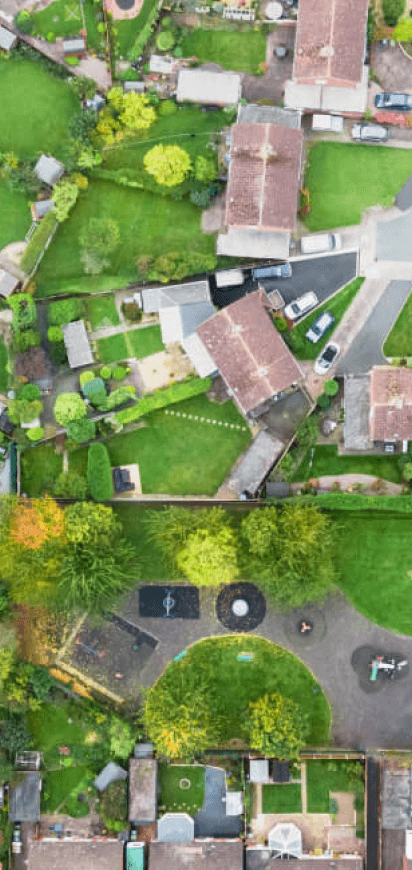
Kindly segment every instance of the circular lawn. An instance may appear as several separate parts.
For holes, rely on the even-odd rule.
[[[229,740],[237,739],[248,743],[247,714],[249,703],[268,693],[278,692],[299,704],[307,715],[310,726],[308,745],[317,746],[329,743],[330,711],[328,702],[320,686],[306,666],[291,653],[265,639],[254,636],[232,635],[201,640],[188,648],[185,657],[178,662],[172,661],[149,693],[156,693],[157,689],[166,690],[176,705],[189,704],[195,686],[197,702],[205,709],[209,708],[212,720],[216,725],[216,737],[220,744],[227,744]]]

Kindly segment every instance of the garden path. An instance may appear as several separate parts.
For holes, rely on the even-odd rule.
[[[154,324],[152,322],[142,324],[134,323],[127,325],[124,323],[117,326],[103,327],[93,330],[89,333],[89,337],[93,340],[96,340],[113,336],[122,333],[132,331],[138,329],[143,329]]]

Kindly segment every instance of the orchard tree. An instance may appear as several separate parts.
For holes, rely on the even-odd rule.
[[[177,567],[191,583],[197,586],[218,586],[223,583],[231,583],[238,575],[239,571],[237,561],[236,538],[231,528],[223,528],[213,534],[206,529],[199,529],[189,536],[185,545],[176,556]]]
[[[275,757],[282,760],[297,758],[305,743],[309,733],[308,718],[299,705],[278,693],[270,693],[249,704],[250,710],[250,745],[252,749],[266,756]]]
[[[158,144],[146,153],[143,159],[144,166],[147,172],[153,176],[158,184],[168,187],[172,187],[182,183],[188,174],[191,168],[191,162],[189,154],[183,149],[176,145],[166,145]]]
[[[84,402],[78,393],[72,392],[66,392],[68,393],[63,393],[58,396],[54,405],[54,415],[58,424],[62,426],[66,426],[71,422],[86,416],[87,408]]]
[[[86,226],[81,232],[79,236],[79,240],[82,247],[88,251],[98,256],[103,256],[111,253],[115,250],[119,243],[120,237],[119,225],[112,218],[91,218]]]

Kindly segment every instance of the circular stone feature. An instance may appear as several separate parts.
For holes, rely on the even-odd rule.
[[[267,18],[271,20],[279,20],[282,16],[283,12],[283,8],[281,3],[276,0],[270,0],[266,7],[265,13]]]
[[[249,607],[248,602],[244,599],[237,599],[231,604],[231,609],[233,613],[236,617],[245,617],[249,611]]]
[[[266,604],[264,596],[253,584],[240,582],[226,585],[218,595],[216,602],[216,611],[218,619],[228,630],[242,632],[251,631],[263,621],[266,611]]]
[[[179,780],[179,786],[182,790],[186,790],[190,789],[191,785],[191,781],[187,778],[183,778]]]

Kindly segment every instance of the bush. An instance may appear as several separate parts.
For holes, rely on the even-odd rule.
[[[60,326],[51,326],[48,328],[47,335],[48,341],[55,342],[59,343],[64,341],[64,337],[63,332]]]
[[[211,377],[205,378],[194,378],[188,381],[177,383],[168,388],[143,396],[138,403],[132,407],[119,412],[115,415],[118,423],[124,425],[130,423],[151,412],[166,406],[206,392],[210,389],[212,382]]]
[[[79,60],[77,57],[69,56],[65,58],[65,62],[66,62],[68,66],[72,66],[73,67],[78,65],[79,64]]]
[[[412,20],[407,18],[402,18],[398,23],[395,28],[393,32],[393,38],[400,42],[408,42],[412,41]]]
[[[62,472],[57,479],[53,489],[53,494],[57,497],[73,498],[82,500],[86,498],[87,492],[87,482],[85,477],[73,471]]]
[[[174,48],[173,54],[176,59],[183,57],[183,51],[182,47],[178,45],[175,49]]]
[[[338,394],[339,386],[338,382],[334,379],[330,379],[324,383],[324,394],[329,397],[332,397]]]
[[[327,410],[330,406],[330,401],[329,396],[328,396],[324,393],[317,398],[317,406],[323,410]]]
[[[29,440],[35,442],[41,440],[44,436],[44,428],[42,427],[34,427],[29,429],[28,429],[26,433]]]
[[[85,443],[91,440],[95,437],[95,431],[96,429],[94,421],[84,416],[83,418],[71,421],[67,426],[67,436],[73,441],[77,443]]]
[[[12,326],[13,330],[17,331],[22,329],[26,329],[36,322],[36,306],[34,301],[30,295],[26,293],[20,293],[10,297],[8,301],[13,313],[13,317]]]
[[[166,99],[167,100],[161,100],[158,111],[160,116],[169,116],[176,113],[178,109],[177,105],[175,101]]]
[[[95,443],[90,446],[88,452],[88,459],[87,474],[89,491],[93,499],[97,501],[104,501],[113,498],[113,486],[111,468],[109,455],[107,449],[103,443]]]
[[[27,10],[23,9],[15,16],[14,21],[15,26],[24,34],[29,34],[33,33],[34,27],[34,19],[32,14]]]
[[[90,370],[86,370],[81,373],[79,379],[81,389],[86,383],[87,383],[93,380],[95,380],[96,376],[94,372]]]
[[[57,220],[54,211],[49,211],[42,220],[34,232],[29,242],[27,247],[22,256],[20,263],[20,268],[29,275],[32,272],[45,249],[47,244],[53,233],[57,224]]]
[[[83,307],[82,302],[78,299],[74,297],[67,299],[55,301],[49,304],[47,313],[49,325],[63,325],[80,318],[83,312]]]
[[[109,380],[111,377],[111,370],[109,366],[103,366],[100,370],[99,374],[102,379],[105,380]]]
[[[86,416],[87,410],[84,402],[78,393],[72,392],[66,392],[68,393],[63,393],[57,397],[54,407],[54,415],[58,424],[62,426],[66,426],[71,422]]]
[[[122,380],[126,377],[127,373],[127,369],[122,366],[119,365],[114,368],[112,375],[113,379],[118,380]]]
[[[99,411],[110,411],[126,402],[136,398],[136,389],[131,385],[123,385],[112,392],[109,396],[105,396],[96,403]]]
[[[276,328],[279,333],[283,333],[287,331],[288,331],[288,325],[286,319],[283,317],[277,317],[275,316],[273,321]]]
[[[56,38],[55,33],[50,31],[50,32],[47,33],[46,38],[47,42],[52,43],[54,42]]]
[[[390,27],[394,27],[397,23],[398,19],[402,16],[405,10],[405,0],[382,0],[382,7],[385,20],[386,24]]]
[[[112,782],[105,790],[102,795],[101,806],[102,813],[104,817],[111,820],[115,820],[123,822],[127,820],[127,783],[122,780],[116,782]]]
[[[38,347],[41,343],[41,338],[39,333],[33,329],[27,329],[20,332],[16,332],[13,337],[13,349],[14,353],[21,353],[26,351],[33,347]]]
[[[59,365],[64,364],[67,360],[67,354],[66,347],[64,342],[51,342],[49,345],[49,355],[51,360],[54,364]]]
[[[129,303],[122,303],[121,309],[123,314],[129,321],[134,322],[140,322],[142,318],[143,313],[136,302]]]

